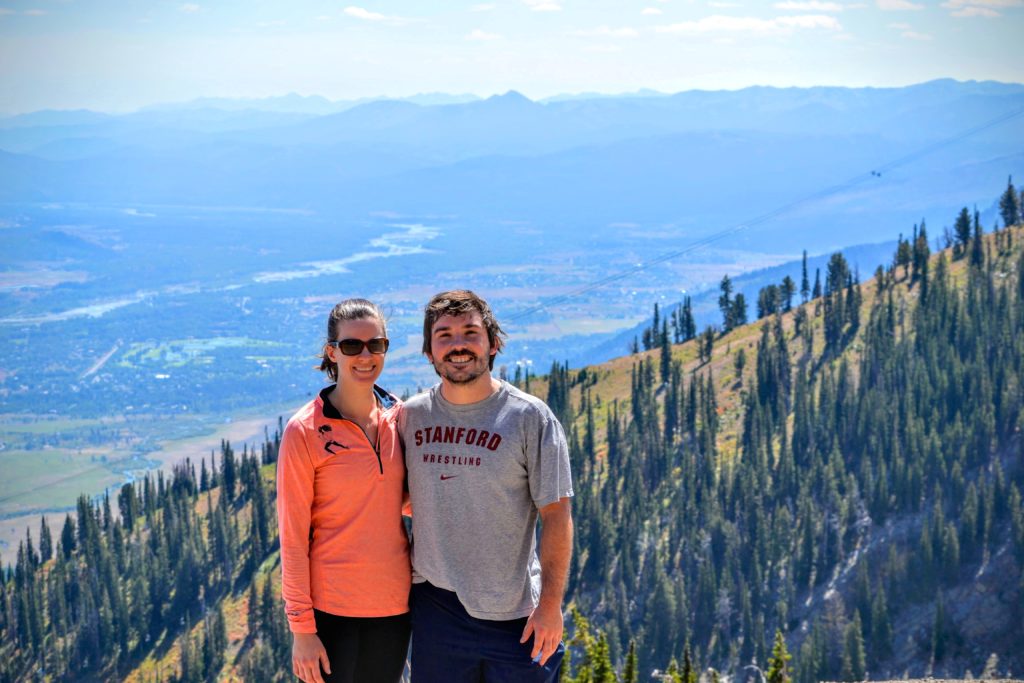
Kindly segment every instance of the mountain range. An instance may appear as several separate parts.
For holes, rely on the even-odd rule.
[[[826,200],[786,216],[793,229],[781,235],[766,231],[743,238],[750,247],[828,248],[849,245],[842,235],[856,228],[861,243],[890,237],[893,223],[921,218],[900,211],[908,202],[916,213],[949,212],[1022,166],[1024,127],[1019,117],[972,132],[998,116],[1024,108],[1024,85],[944,80],[892,89],[811,88],[807,89],[752,88],[719,92],[691,91],[661,96],[576,97],[535,102],[514,91],[482,100],[439,96],[364,102],[332,113],[305,105],[326,100],[294,97],[247,101],[205,100],[114,116],[91,112],[41,112],[0,120],[0,201],[267,206],[307,209],[354,218],[376,212],[456,214],[469,220],[526,220],[577,233],[584,224],[626,222],[668,224],[697,236],[831,187],[839,188]],[[861,185],[846,187],[846,181],[902,159],[901,164]],[[908,158],[932,148],[927,160]]]

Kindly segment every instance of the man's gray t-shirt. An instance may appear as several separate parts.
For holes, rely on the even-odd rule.
[[[399,423],[404,443],[412,509],[412,548],[413,582],[427,581],[438,587],[455,592],[470,615],[487,620],[510,620],[528,616],[538,604],[541,571],[536,549],[536,527],[539,508],[573,495],[567,445],[562,427],[544,402],[503,381],[498,392],[474,404],[452,404],[442,397],[439,385],[408,400],[402,408]]]

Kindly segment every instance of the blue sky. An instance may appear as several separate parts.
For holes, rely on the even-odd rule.
[[[561,93],[592,91],[612,93],[648,88],[669,92],[693,89],[733,89],[753,85],[794,86],[897,86],[939,78],[1024,82],[1024,0],[774,0],[500,0],[473,2],[383,2],[368,0],[214,1],[0,0],[0,112],[14,113],[46,108],[84,108],[123,112],[149,104],[205,97],[260,97],[295,92],[339,99],[432,92],[491,94],[515,89],[534,99]]]

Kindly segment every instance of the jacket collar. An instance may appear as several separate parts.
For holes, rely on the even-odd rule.
[[[329,400],[329,395],[336,385],[332,384],[322,389],[319,395],[322,405],[323,414],[325,418],[334,419],[346,419]],[[373,388],[374,395],[383,410],[388,410],[393,407],[398,403],[398,399],[392,394],[375,384]]]

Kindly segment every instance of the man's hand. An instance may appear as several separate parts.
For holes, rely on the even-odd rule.
[[[319,637],[314,633],[293,633],[293,650],[292,654],[293,674],[306,683],[325,683],[321,673],[321,665],[327,674],[331,673],[330,664],[326,651]]]
[[[534,641],[531,658],[537,660],[540,654],[538,662],[542,667],[558,647],[561,641],[564,626],[560,603],[547,603],[542,601],[529,617],[520,642],[525,644],[532,634]]]
[[[572,550],[572,523],[569,498],[563,498],[538,510],[542,523],[540,544],[541,588],[538,606],[528,618],[521,640],[525,644],[533,634],[534,642],[531,656],[543,666],[559,646],[562,637],[564,624],[561,608]]]

